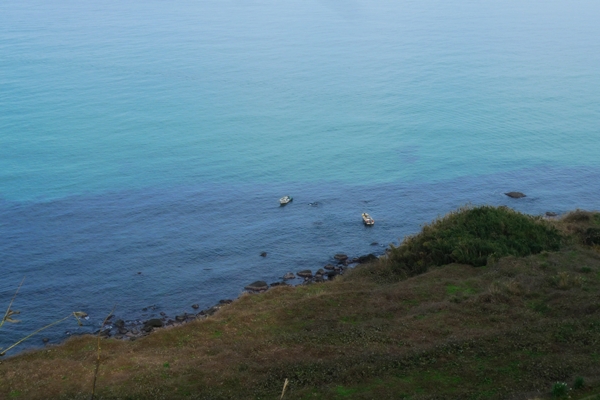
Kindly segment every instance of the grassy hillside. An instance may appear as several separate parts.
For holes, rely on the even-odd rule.
[[[171,329],[164,329],[133,342],[109,339],[101,341],[101,361],[97,379],[97,399],[279,399],[286,378],[290,381],[283,399],[493,399],[600,398],[600,234],[600,214],[578,211],[552,222],[525,216],[504,208],[484,207],[460,210],[433,223],[373,264],[360,266],[332,282],[296,287],[276,287],[262,294],[245,295],[207,319]],[[0,362],[0,398],[35,399],[90,399],[98,346],[94,337],[78,337],[60,346],[8,358]]]

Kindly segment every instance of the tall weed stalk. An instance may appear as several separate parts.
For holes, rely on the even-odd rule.
[[[4,356],[7,352],[42,331],[50,327],[60,323],[72,317],[76,319],[79,326],[83,325],[82,324],[80,319],[88,315],[84,312],[79,311],[73,312],[66,316],[42,327],[17,341],[6,348],[0,348],[0,356]],[[0,323],[0,328],[3,326],[5,322],[13,323],[17,323],[21,321],[11,318],[15,315],[20,314],[20,312],[12,309],[12,306],[17,295],[26,277],[24,277],[14,294]]]

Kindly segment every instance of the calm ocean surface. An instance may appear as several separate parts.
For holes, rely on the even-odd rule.
[[[465,204],[505,204],[530,214],[600,208],[600,4],[596,1],[345,1],[105,1],[101,2],[5,0],[0,5],[0,307],[6,307],[22,278],[26,278],[13,308],[21,311],[21,323],[1,328],[0,347],[72,311],[85,310],[91,317],[81,329],[72,321],[59,324],[20,348],[40,345],[43,335],[58,343],[72,333],[94,331],[116,303],[116,317],[135,319],[192,311],[191,304],[209,307],[220,299],[237,297],[244,286],[258,279],[275,282],[286,272],[321,268],[339,251],[353,256],[384,252],[384,246],[418,230],[421,224]],[[359,213],[367,210],[377,221],[372,229],[363,228]],[[513,201],[502,194],[516,189],[529,197]],[[294,195],[294,203],[280,208],[277,199],[286,194]]]

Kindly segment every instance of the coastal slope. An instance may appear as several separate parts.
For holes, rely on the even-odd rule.
[[[63,344],[11,357],[0,362],[0,398],[47,399],[89,399],[93,389],[97,399],[279,399],[287,379],[284,399],[324,398],[331,399],[409,398],[414,399],[512,399],[555,398],[567,395],[574,399],[596,398],[600,389],[600,214],[576,210],[556,221],[530,217],[502,207],[463,208],[428,225],[377,260],[358,267],[330,282],[293,287],[279,286],[260,294],[245,294],[210,317],[168,329],[161,329],[134,342],[88,336],[73,338]]]

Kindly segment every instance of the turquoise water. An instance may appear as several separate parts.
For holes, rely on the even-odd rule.
[[[393,243],[431,219],[465,203],[505,204],[533,214],[577,208],[598,208],[600,159],[600,6],[594,1],[557,2],[515,1],[349,1],[203,1],[53,2],[8,0],[0,4],[0,267],[0,301],[7,301],[23,276],[27,276],[17,305],[28,317],[14,331],[14,336],[73,308],[86,308],[92,327],[116,301],[122,317],[143,318],[142,308],[152,304],[169,313],[181,311],[195,301],[207,306],[223,297],[236,297],[244,285],[256,279],[275,280],[288,270],[321,268],[339,250],[357,255],[384,249],[369,243]],[[369,211],[378,222],[371,231],[359,225],[362,211]],[[523,190],[530,196],[518,203],[504,197],[503,191]],[[289,207],[277,208],[277,198],[290,193],[297,199]],[[65,327],[50,332],[54,341],[65,337]],[[266,259],[255,256],[263,251],[270,253]]]

